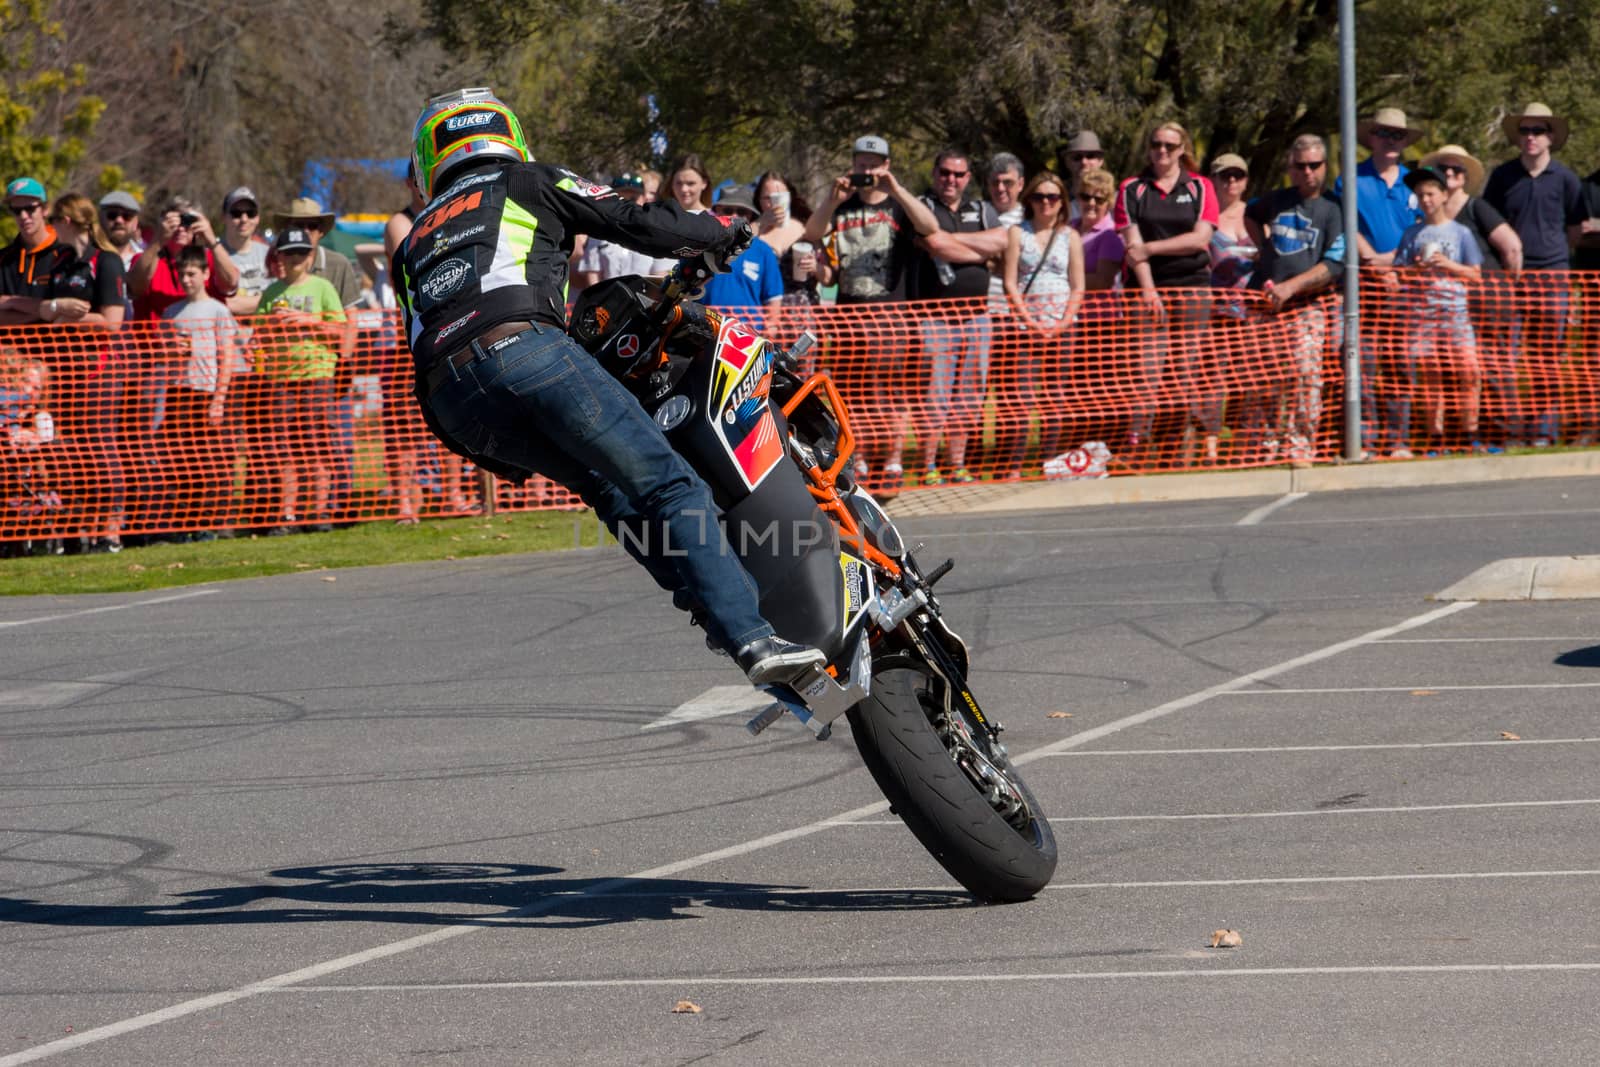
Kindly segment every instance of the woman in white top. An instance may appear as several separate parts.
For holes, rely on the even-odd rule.
[[[1041,430],[1041,460],[1056,456],[1066,429],[1067,409],[1065,383],[1070,368],[1064,335],[1079,313],[1084,291],[1084,266],[1081,236],[1071,228],[1064,198],[1067,183],[1050,171],[1043,171],[1030,180],[1023,193],[1024,221],[1009,230],[1003,261],[1004,291],[1018,321],[1021,343],[1008,368],[1000,361],[999,372],[996,466],[997,475],[1011,481],[1020,478],[1030,412],[1038,411]]]

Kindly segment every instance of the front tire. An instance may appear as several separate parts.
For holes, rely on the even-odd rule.
[[[871,695],[847,713],[857,748],[879,787],[919,842],[958,882],[982,901],[1017,902],[1028,900],[1048,884],[1057,864],[1057,847],[1050,827],[1032,794],[1013,770],[1001,764],[1008,781],[1023,797],[1032,816],[1022,831],[1007,821],[956,762],[928,716],[927,703],[935,699],[932,678],[918,670],[895,667],[874,676]]]

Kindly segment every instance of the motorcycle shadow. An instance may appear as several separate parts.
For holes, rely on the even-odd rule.
[[[804,887],[679,879],[623,878],[559,878],[563,868],[514,864],[443,864],[365,865],[289,868],[268,872],[272,882],[228,886],[176,894],[171,903],[63,904],[0,895],[0,923],[81,928],[119,928],[331,922],[529,928],[579,928],[627,922],[693,919],[702,907],[759,912],[882,912],[979,907],[963,890],[823,890]]]

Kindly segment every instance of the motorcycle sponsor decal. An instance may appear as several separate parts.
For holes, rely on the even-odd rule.
[[[679,395],[669,398],[654,414],[654,420],[663,432],[671,431],[683,423],[692,412],[692,403],[688,397]]]
[[[458,196],[441,204],[427,212],[417,223],[411,234],[412,241],[418,241],[437,230],[441,225],[465,212],[477,209],[482,204],[484,191],[480,189],[470,194]]]
[[[706,408],[720,424],[724,446],[737,464],[748,487],[754,489],[783,457],[783,446],[768,406],[771,354],[762,338],[735,320],[725,318],[719,327],[715,350],[715,360]]]
[[[624,359],[631,360],[639,354],[640,346],[639,337],[635,334],[625,334],[617,342],[617,354]]]
[[[873,595],[869,567],[864,561],[847,553],[841,552],[840,563],[844,583],[845,607],[840,634],[846,633],[859,617]]]
[[[477,317],[479,310],[474,310],[440,328],[435,336],[438,341],[442,341],[455,333],[463,326]]]
[[[472,264],[461,258],[453,258],[444,261],[432,269],[419,283],[419,291],[431,301],[440,301],[459,290],[476,271]]]

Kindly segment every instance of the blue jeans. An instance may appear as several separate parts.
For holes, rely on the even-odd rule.
[[[759,613],[757,587],[726,541],[709,488],[670,444],[636,399],[558,328],[543,325],[489,347],[477,358],[456,369],[425,401],[442,432],[470,453],[549,477],[576,492],[679,606],[704,607],[706,631],[730,652],[775,631]]]

